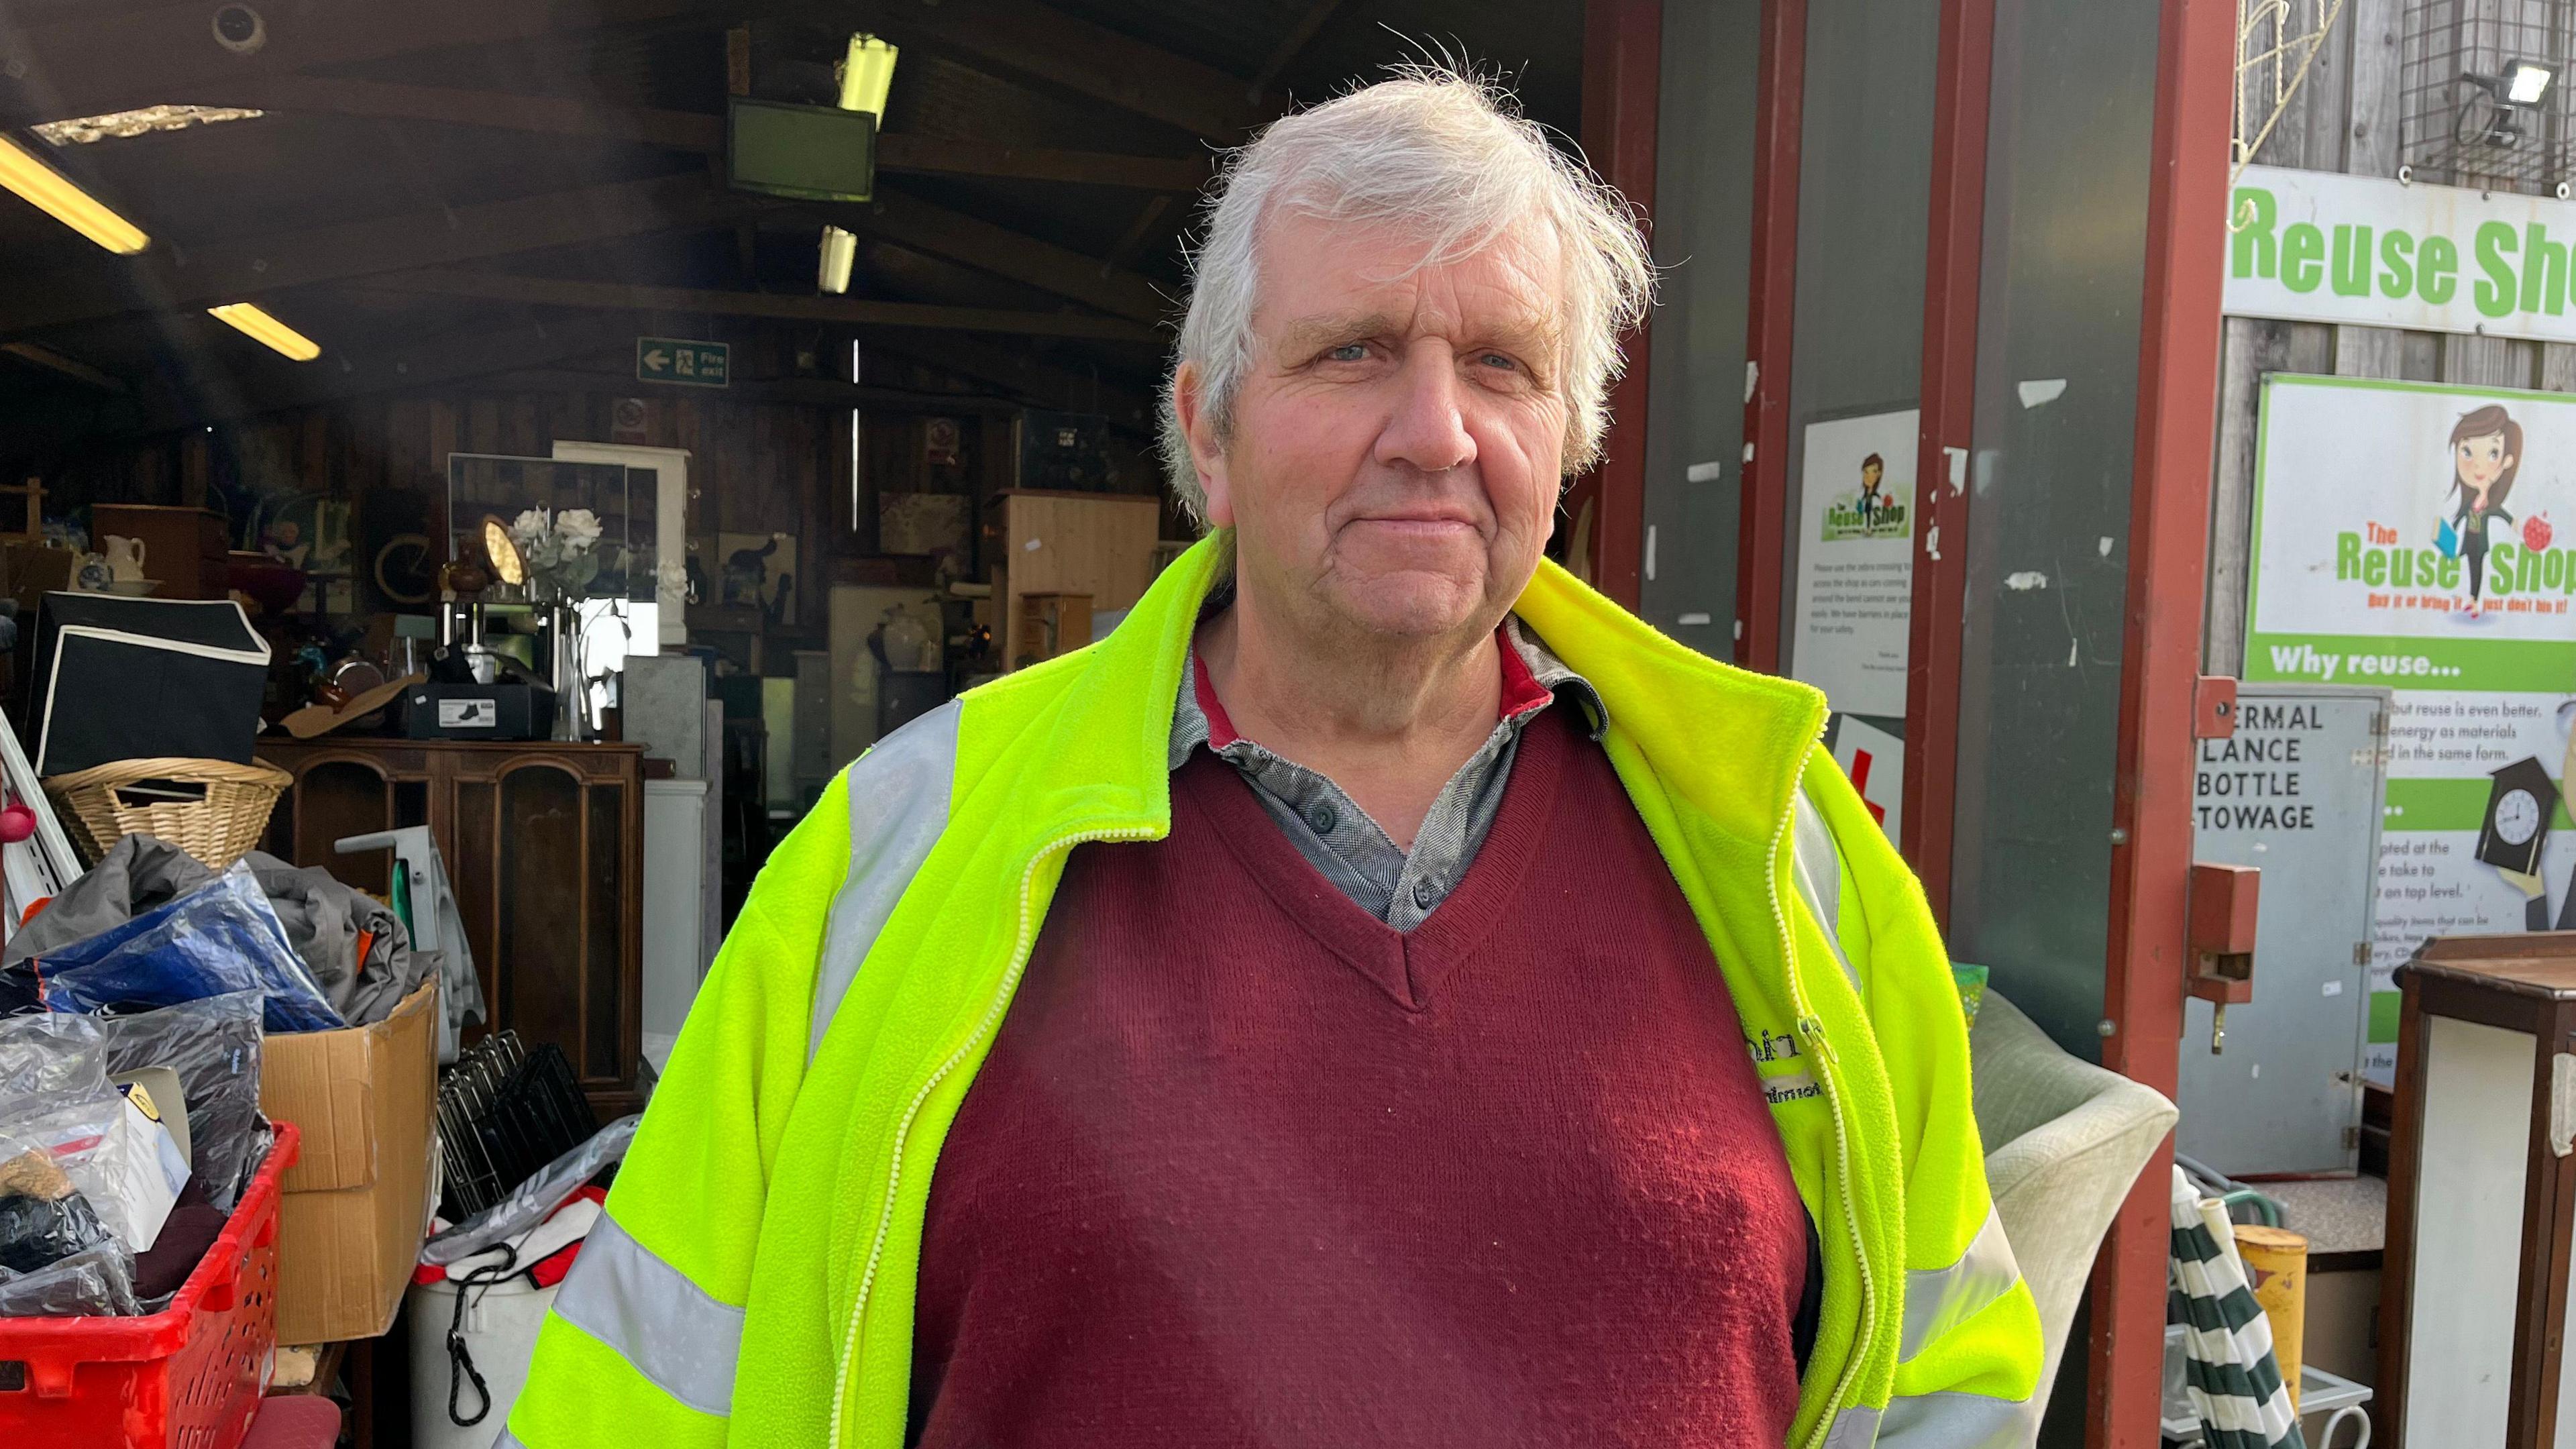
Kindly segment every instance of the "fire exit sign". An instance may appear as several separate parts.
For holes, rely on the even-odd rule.
[[[721,388],[729,385],[729,344],[639,336],[636,349],[636,376],[639,381]]]

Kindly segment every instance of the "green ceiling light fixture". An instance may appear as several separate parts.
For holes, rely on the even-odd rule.
[[[818,290],[824,294],[846,295],[855,263],[856,236],[848,230],[827,224],[823,227],[819,251]]]
[[[840,110],[867,112],[879,118],[880,127],[898,56],[898,48],[876,36],[861,31],[852,35],[841,68]]]
[[[871,33],[853,33],[840,66],[839,110],[870,115],[874,127],[881,129],[884,106],[889,93],[899,49]],[[835,296],[847,293],[854,266],[857,240],[853,232],[828,224],[822,229],[818,261],[818,291]]]

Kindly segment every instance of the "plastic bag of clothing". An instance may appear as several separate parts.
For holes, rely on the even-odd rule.
[[[114,1089],[93,1097],[19,1098],[0,1106],[0,1158],[18,1162],[33,1152],[43,1152],[85,1202],[89,1213],[135,1253],[150,1249],[187,1179],[188,1169],[166,1127]],[[29,1208],[34,1223],[77,1219],[77,1214]],[[26,1166],[30,1182],[51,1181],[31,1162]],[[23,1261],[6,1264],[22,1272],[34,1266]]]
[[[91,1143],[102,1137],[124,1109],[123,1100],[112,1095],[81,1102],[79,1115],[65,1114],[65,1104],[20,1098],[19,1111],[0,1127],[0,1268],[21,1274],[39,1271],[77,1253],[121,1243],[93,1206],[58,1157],[87,1138]]]
[[[13,1063],[57,1062],[67,1091],[79,1087],[73,1063],[94,1074],[92,1093],[104,1088],[107,1076],[168,1065],[179,1075],[190,1130],[189,1167],[215,1206],[229,1212],[264,1154],[268,1135],[259,1112],[263,1002],[259,991],[243,991],[127,1015],[32,1013],[0,1020],[0,1098],[8,1097]],[[28,1064],[17,1069],[34,1079],[42,1069]]]
[[[422,1248],[420,1261],[437,1267],[456,1262],[538,1226],[603,1168],[624,1158],[641,1116],[632,1113],[607,1124],[583,1143],[559,1156],[492,1207],[429,1239]]]
[[[108,1089],[110,1071],[104,1046],[90,1037],[61,1037],[41,1025],[55,1014],[38,1012],[0,1019],[0,1114],[12,1099],[33,1096],[60,1097],[95,1097]]]
[[[300,868],[256,850],[241,859],[266,896],[293,951],[331,1007],[350,1022],[363,1024],[382,1019],[440,965],[436,954],[413,951],[408,932],[390,908],[317,868]],[[216,874],[182,849],[149,836],[129,835],[116,843],[98,865],[73,882],[9,940],[0,962],[13,968],[31,958],[46,959],[217,880]]]
[[[125,1004],[164,1006],[245,990],[263,992],[265,1026],[272,1032],[328,1030],[348,1025],[323,995],[288,940],[283,927],[249,867],[238,862],[214,882],[91,937],[19,963],[7,973],[25,995],[52,1011],[89,1012]]]
[[[215,872],[180,848],[146,835],[128,835],[113,844],[98,864],[65,885],[38,914],[12,935],[0,955],[0,965],[15,967],[31,956],[41,956],[100,934],[154,908],[203,888],[217,877]]]
[[[130,1259],[112,1246],[81,1251],[28,1274],[0,1269],[0,1318],[135,1315],[144,1311],[135,1293]]]

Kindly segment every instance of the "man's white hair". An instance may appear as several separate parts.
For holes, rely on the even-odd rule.
[[[1625,365],[1619,338],[1642,319],[1651,297],[1654,267],[1632,211],[1617,192],[1551,143],[1499,86],[1452,68],[1401,66],[1394,77],[1273,122],[1225,163],[1207,204],[1205,237],[1191,257],[1192,287],[1174,362],[1195,365],[1202,408],[1220,440],[1230,439],[1235,401],[1252,358],[1260,237],[1274,210],[1336,223],[1390,224],[1419,235],[1429,246],[1421,265],[1440,265],[1475,254],[1515,228],[1542,227],[1560,246],[1558,370],[1570,409],[1561,468],[1569,477],[1595,462],[1606,423],[1605,395]],[[1175,389],[1167,384],[1162,401],[1162,448],[1173,488],[1186,513],[1203,520],[1206,495],[1177,412]]]

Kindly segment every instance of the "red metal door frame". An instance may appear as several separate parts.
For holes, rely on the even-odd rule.
[[[2148,218],[2117,749],[2103,1064],[2171,1096],[2176,1090],[2183,1009],[2194,781],[2193,692],[2200,666],[2221,317],[2235,15],[2231,0],[2162,0]],[[2152,1449],[2159,1441],[2170,1165],[2169,1142],[2138,1180],[2096,1262],[2087,1443],[2107,1449]]]
[[[1581,143],[1593,167],[1651,224],[1656,178],[1662,0],[1586,0],[1582,90]],[[1595,506],[1590,575],[1598,588],[1632,612],[1640,606],[1650,343],[1649,324],[1641,324],[1626,345],[1627,368],[1608,398],[1611,421],[1600,463],[1568,493],[1567,507],[1576,518],[1587,501]]]
[[[1807,14],[1806,0],[1762,0],[1753,182],[1753,214],[1747,347],[1749,374],[1743,436],[1747,445],[1741,477],[1735,662],[1750,669],[1777,673],[1781,663],[1789,417]]]
[[[1901,851],[1919,874],[1936,920],[1947,930],[1953,847],[1961,650],[1969,495],[1963,484],[1973,435],[1994,0],[1943,0],[1935,85],[1930,214],[1928,218],[1917,500],[1918,522],[1910,609]]]

